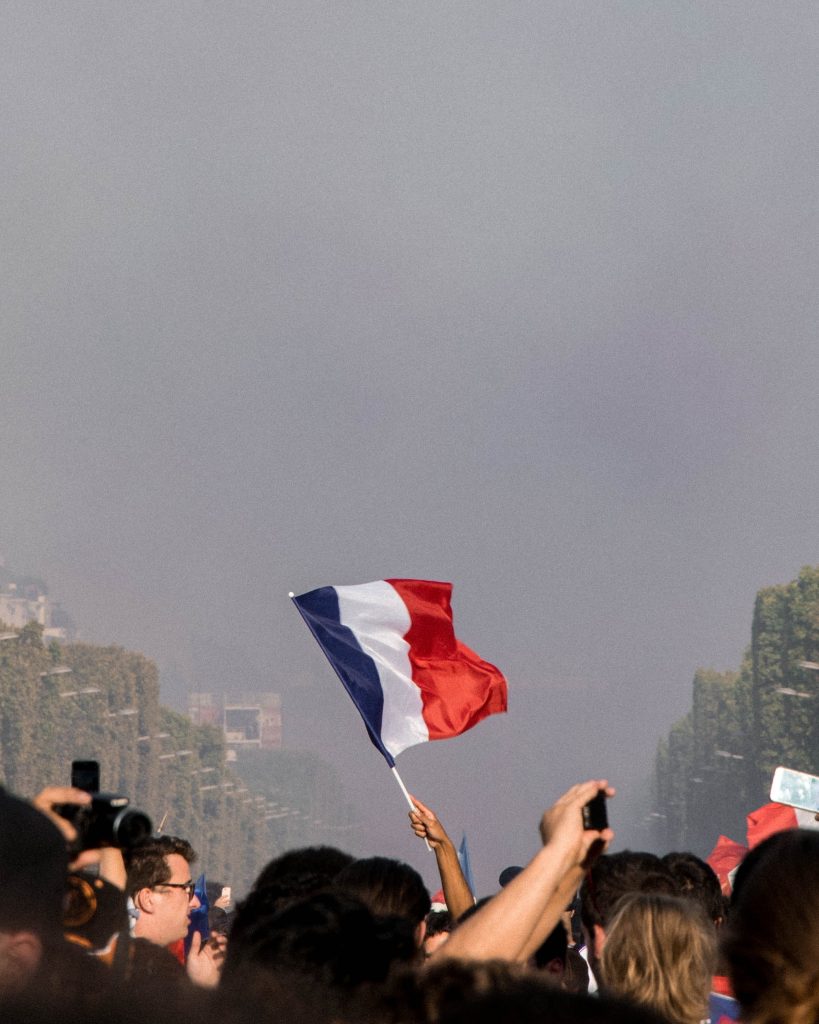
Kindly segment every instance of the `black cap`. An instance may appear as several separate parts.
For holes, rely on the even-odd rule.
[[[523,868],[520,866],[509,866],[503,870],[499,876],[498,881],[500,886],[504,887],[522,872]]]

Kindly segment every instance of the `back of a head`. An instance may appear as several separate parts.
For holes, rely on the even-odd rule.
[[[426,935],[429,938],[439,934],[451,932],[453,924],[452,915],[448,910],[433,910],[428,913],[426,920],[427,924]]]
[[[58,937],[61,930],[63,901],[66,886],[68,859],[65,841],[56,827],[38,810],[0,788],[0,932],[32,931],[43,937]]]
[[[708,864],[691,852],[672,852],[662,857],[662,862],[671,872],[677,882],[681,896],[698,902],[709,919],[717,926],[725,917],[724,901],[718,876]]]
[[[567,992],[578,994],[587,994],[589,987],[589,968],[587,962],[576,948],[570,947],[566,951],[565,966],[561,986]]]
[[[632,893],[663,893],[674,895],[677,891],[677,884],[671,872],[658,856],[650,853],[627,850],[599,857],[590,870],[581,887],[581,917],[583,925],[591,936],[595,924],[606,929],[619,900]]]
[[[676,1024],[695,1024],[706,1017],[711,979],[716,961],[716,941],[713,926],[699,906],[693,901],[658,893],[635,893],[621,899],[606,931],[606,939],[600,960],[601,979],[606,990],[652,1008]]]
[[[592,998],[563,991],[536,972],[528,971],[521,966],[499,961],[470,961],[446,959],[434,963],[423,971],[395,978],[388,998],[392,1000],[383,1013],[384,1021],[415,1021],[419,1024],[542,1024],[545,1020],[551,1024],[661,1024],[660,1018],[649,1010],[635,1007],[611,998]]]
[[[565,968],[568,943],[566,931],[562,921],[559,921],[533,955],[534,965],[539,971],[550,971],[560,977]]]
[[[273,916],[292,904],[300,902],[319,892],[326,890],[326,881],[323,877],[312,874],[301,874],[291,873],[281,877],[280,881],[252,889],[245,899],[238,904],[231,929],[231,946],[236,947],[244,942],[246,936],[251,936],[258,932]]]
[[[291,876],[312,877],[316,880],[315,891],[331,883],[338,873],[352,863],[354,858],[350,855],[334,847],[322,845],[290,850],[269,862],[262,870],[253,885],[254,890],[285,883]]]
[[[364,983],[383,981],[395,960],[409,961],[415,952],[411,929],[405,924],[400,932],[389,932],[359,900],[340,892],[324,891],[290,904],[268,916],[260,915],[237,935],[231,935],[223,976],[223,985],[240,988],[255,970],[278,974],[287,973],[311,978],[317,983],[340,990],[351,990]]]
[[[743,1019],[759,1024],[776,1021],[785,1024],[812,1024],[819,1019],[819,832],[810,830],[789,830],[769,837],[746,856],[735,876],[730,913],[723,941],[723,949],[736,996],[742,1007]]]
[[[358,898],[377,916],[396,916],[409,921],[414,928],[423,922],[431,907],[429,894],[419,873],[405,863],[388,858],[374,857],[355,861],[338,874],[335,880],[335,888]]]

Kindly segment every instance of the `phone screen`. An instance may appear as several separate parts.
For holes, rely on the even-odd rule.
[[[770,793],[771,801],[810,811],[819,811],[819,777],[780,766],[775,771]]]

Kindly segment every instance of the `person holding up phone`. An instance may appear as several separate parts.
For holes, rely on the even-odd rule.
[[[605,850],[615,834],[607,824],[602,828],[584,827],[584,808],[601,793],[608,799],[616,794],[607,781],[598,779],[576,784],[565,793],[541,816],[540,833],[544,845],[527,866],[496,895],[459,926],[431,958],[459,957],[470,959],[502,959],[525,963],[556,925],[589,867]],[[604,824],[599,817],[594,824]]]

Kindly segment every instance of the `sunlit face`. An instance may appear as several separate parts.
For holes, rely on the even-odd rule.
[[[184,937],[187,933],[191,911],[199,907],[200,903],[196,896],[189,896],[187,891],[179,886],[191,881],[190,864],[179,854],[169,854],[165,859],[172,876],[164,883],[160,883],[153,888],[153,920],[151,924],[151,940],[159,944],[166,945]]]

